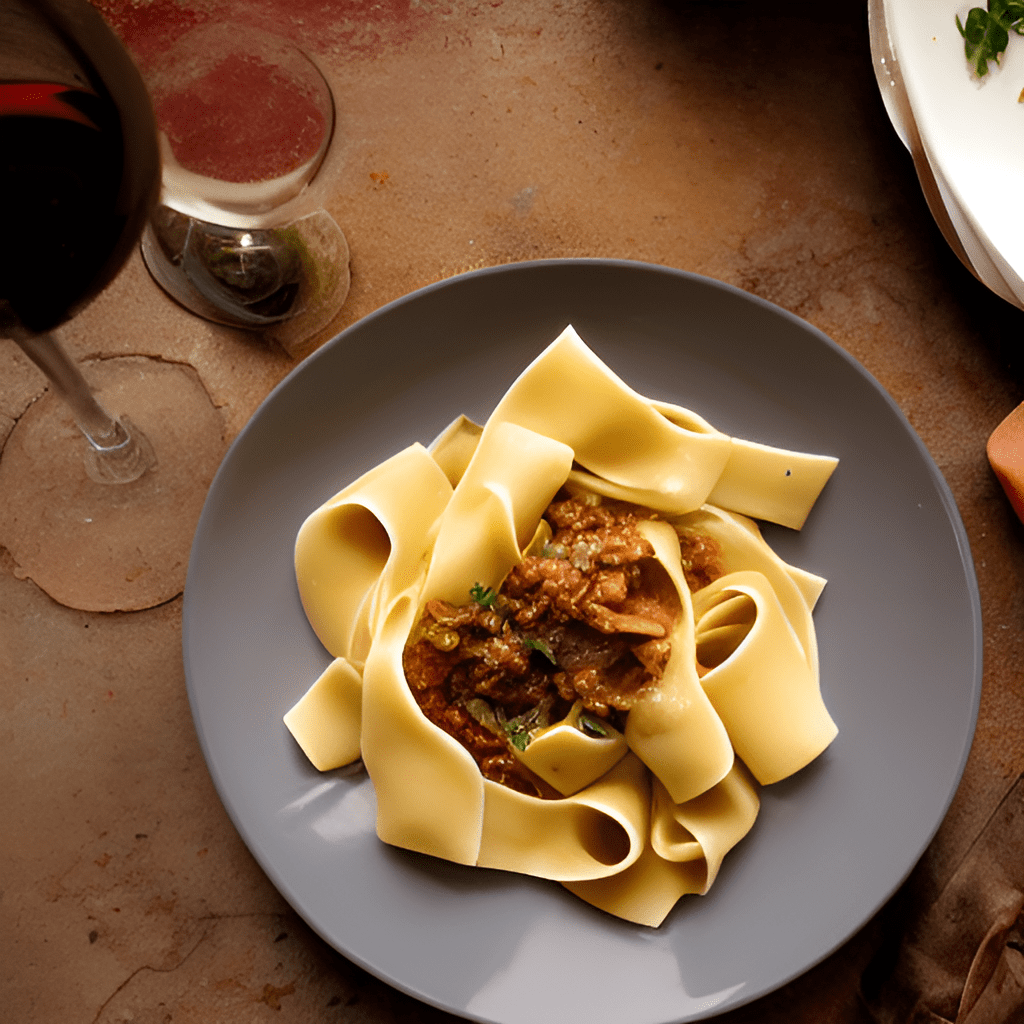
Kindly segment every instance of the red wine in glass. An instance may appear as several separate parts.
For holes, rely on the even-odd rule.
[[[79,371],[50,332],[80,311],[117,273],[136,244],[159,191],[160,165],[154,116],[145,84],[120,41],[87,0],[5,0],[0,26],[0,198],[6,240],[0,248],[0,336],[12,337],[48,377],[55,391],[67,401],[91,447],[91,477],[101,482],[125,482],[139,477],[153,461],[146,440],[103,410]]]

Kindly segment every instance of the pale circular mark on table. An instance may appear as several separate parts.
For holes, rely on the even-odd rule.
[[[226,448],[222,418],[192,367],[135,355],[88,362],[82,368],[102,404],[114,415],[127,415],[148,436],[157,454],[157,465],[132,484],[111,486],[94,483],[85,473],[86,444],[64,403],[48,392],[29,406],[17,422],[0,454],[0,544],[12,555],[17,577],[30,578],[57,602],[81,610],[105,612],[139,610],[163,603],[182,593],[192,539],[207,491]]]

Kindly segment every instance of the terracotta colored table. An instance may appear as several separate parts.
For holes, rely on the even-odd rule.
[[[966,523],[979,578],[985,625],[985,677],[977,735],[962,784],[936,840],[899,898],[840,951],[797,981],[728,1020],[860,1021],[860,977],[891,927],[936,895],[1024,764],[1024,534],[984,459],[986,436],[1024,396],[1024,316],[985,290],[954,259],[930,219],[908,158],[885,116],[872,72],[863,2],[782,6],[618,0],[336,3],[253,1],[246,16],[308,45],[328,73],[340,109],[330,208],[352,248],[352,291],[342,312],[308,349],[392,299],[460,271],[527,258],[601,256],[650,261],[714,276],[777,303],[821,328],[867,367],[896,399],[943,470]],[[53,601],[0,548],[0,1002],[3,1018],[23,1024],[81,1024],[286,1021],[394,1022],[455,1020],[391,990],[325,946],[288,907],[249,856],[213,791],[195,736],[185,693],[180,646],[181,596],[146,611],[105,614],[72,610]],[[62,336],[76,358],[142,354],[193,366],[222,416],[225,442],[234,436],[269,390],[304,354],[199,320],[174,305],[152,282],[137,254],[114,283]],[[43,383],[12,343],[0,340],[0,445]],[[155,0],[148,10],[170,34],[181,11],[171,0]]]

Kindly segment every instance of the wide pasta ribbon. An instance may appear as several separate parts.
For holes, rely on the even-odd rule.
[[[649,844],[635,861],[618,873],[604,878],[562,883],[573,893],[595,906],[624,919],[652,927],[659,926],[682,895],[707,893],[716,877],[724,857],[752,828],[760,806],[756,783],[738,761],[726,777],[706,792],[682,804],[674,803],[664,786],[655,778],[652,788],[651,830]]]
[[[650,779],[637,757],[628,754],[596,782],[575,794],[560,800],[548,800],[527,796],[490,781],[485,781],[485,808],[478,866],[504,869],[560,881],[603,878],[627,869],[639,858],[648,840],[650,813]]]
[[[406,641],[417,619],[421,587],[414,587],[394,600],[378,632],[364,667],[361,742],[362,757],[377,793],[377,833],[384,842],[470,866],[477,863],[483,823],[484,780],[470,753],[457,741],[425,718],[407,684],[402,662]]]
[[[791,451],[727,436],[690,409],[643,397],[631,389],[588,348],[571,325],[531,363],[510,388],[483,428],[461,416],[437,440],[431,450],[454,484],[458,481],[482,433],[502,423],[515,423],[571,446],[576,463],[568,478],[569,490],[580,490],[674,514],[687,513],[707,503],[799,530],[839,461],[833,457]]]
[[[639,524],[639,532],[654,546],[655,555],[672,581],[681,605],[681,612],[671,635],[671,652],[657,689],[643,696],[630,712],[626,723],[625,736],[629,746],[662,782],[677,803],[688,800],[719,782],[732,768],[734,753],[726,728],[703,689],[697,674],[694,634],[694,615],[689,590],[679,564],[679,545],[673,528],[666,522],[646,521]]]
[[[326,649],[335,656],[361,663],[371,646],[381,608],[387,608],[394,596],[406,589],[424,567],[436,532],[435,523],[450,504],[453,489],[435,460],[423,446],[415,443],[366,473],[310,514],[301,527],[295,543],[295,568],[300,597],[309,622]]]
[[[710,701],[724,723],[736,752],[761,784],[770,784],[793,774],[815,758],[832,742],[838,731],[822,700],[816,668],[810,661],[766,576],[756,571],[741,571],[726,575],[694,594],[697,659],[707,670],[701,681]]]
[[[309,760],[322,772],[356,761],[360,753],[362,666],[378,629],[382,609],[423,574],[438,519],[449,503],[453,489],[441,470],[422,445],[414,444],[360,477],[311,514],[300,529],[295,546],[296,577],[302,606],[315,633],[335,659],[283,719]]]
[[[572,465],[573,451],[562,443],[512,423],[502,423],[484,433],[441,516],[426,583],[425,597],[444,600],[457,605],[466,603],[473,585],[497,589],[534,535],[544,511],[565,480]]]
[[[320,771],[329,771],[352,763],[360,757],[362,704],[362,673],[347,658],[339,657],[332,662],[284,717],[284,723],[312,764]]]
[[[580,728],[581,703],[577,702],[564,720],[553,725],[533,737],[524,751],[517,752],[519,759],[532,771],[564,796],[570,796],[594,782],[615,766],[630,751],[625,737],[609,723],[603,723],[601,729],[602,735],[589,735]]]
[[[687,512],[701,505],[721,474],[730,454],[729,438],[705,424],[695,430],[693,424],[680,426],[659,413],[650,402],[627,386],[583,342],[570,325],[517,379],[495,409],[484,428],[484,437],[503,423],[515,423],[566,444],[573,452],[577,463],[609,486],[626,488],[642,497],[630,499],[644,504],[643,496],[659,503],[655,507]]]
[[[720,574],[725,575],[744,570],[754,570],[762,574],[770,585],[795,633],[814,673],[818,673],[818,652],[812,612],[826,584],[823,578],[798,567],[787,564],[765,541],[756,522],[745,516],[706,504],[701,509],[671,521],[682,538],[695,537],[705,544],[709,538],[715,544],[714,561]]]

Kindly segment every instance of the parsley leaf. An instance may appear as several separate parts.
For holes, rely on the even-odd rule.
[[[1024,0],[988,0],[987,10],[980,7],[971,8],[964,24],[957,15],[956,20],[957,27],[964,40],[965,56],[974,71],[980,78],[987,74],[989,61],[998,63],[1008,44],[1010,30],[1024,36]]]
[[[1000,17],[1008,27],[1020,35],[1024,35],[1024,26],[1022,22],[1024,18],[1024,0],[989,0],[988,8],[991,13]]]
[[[966,58],[977,75],[981,77],[988,73],[988,62],[993,59],[997,64],[1008,43],[1008,34],[1004,26],[986,10],[976,7],[969,11],[965,25],[957,15],[957,27],[965,41],[964,45]]]
[[[506,734],[511,745],[521,752],[525,750],[531,741],[534,730],[546,728],[550,725],[550,714],[554,701],[554,696],[548,694],[533,708],[512,719],[507,719],[500,705],[495,708],[497,721]]]
[[[471,599],[482,607],[489,608],[493,605],[497,597],[496,592],[491,587],[484,588],[479,583],[475,583],[469,592]]]
[[[520,723],[513,721],[505,722],[505,727],[510,743],[521,752],[525,751],[530,741],[530,737],[529,733]]]
[[[578,718],[578,726],[581,731],[588,735],[600,737],[607,737],[608,733],[607,728],[596,718],[590,715],[584,714],[580,714]]]
[[[497,709],[497,720],[512,746],[521,752],[525,750],[530,741],[530,723],[528,719],[531,715],[531,711],[511,719],[507,719],[500,705]]]
[[[545,641],[526,636],[522,639],[527,648],[538,651],[554,665],[557,665],[557,661],[550,647]]]

